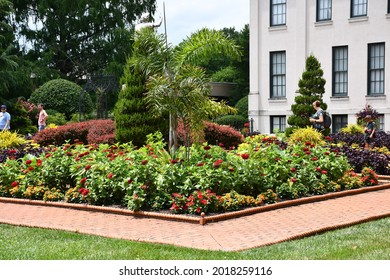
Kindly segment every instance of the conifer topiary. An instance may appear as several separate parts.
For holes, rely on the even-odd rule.
[[[140,147],[144,145],[148,134],[158,131],[167,134],[168,130],[168,121],[163,118],[157,119],[150,114],[147,105],[144,95],[147,91],[144,76],[141,74],[134,73],[134,69],[128,63],[121,82],[124,85],[119,94],[118,99],[115,105],[114,112],[115,126],[116,130],[115,135],[116,141],[123,143],[127,142],[131,142],[136,146]]]
[[[299,94],[295,98],[295,104],[290,105],[293,113],[288,119],[288,124],[290,125],[286,130],[286,135],[289,136],[296,128],[304,128],[311,125],[311,124],[308,118],[316,112],[312,105],[314,101],[319,100],[321,103],[321,108],[326,111],[327,105],[322,99],[325,92],[325,85],[326,81],[323,77],[323,71],[320,63],[314,55],[310,55],[306,60],[306,67],[298,84],[299,88]],[[329,134],[329,129],[325,129],[324,134]]]

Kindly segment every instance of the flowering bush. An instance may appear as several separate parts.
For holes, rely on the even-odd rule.
[[[161,132],[148,136],[147,145],[136,149],[131,143],[118,145],[100,144],[84,144],[79,141],[45,149],[44,153],[38,155],[26,154],[21,158],[17,159],[10,157],[0,165],[0,195],[33,199],[60,200],[77,203],[88,203],[98,205],[119,205],[134,210],[155,210],[170,209],[174,212],[197,214],[204,212],[230,211],[290,199],[346,189],[378,184],[377,175],[369,168],[363,168],[361,177],[353,173],[346,157],[338,150],[319,146],[309,141],[293,145],[289,145],[275,137],[257,135],[249,138],[236,149],[226,149],[218,145],[203,144],[190,146],[190,156],[187,160],[185,147],[181,147],[172,155],[164,149],[165,145]]]
[[[379,118],[379,116],[378,112],[374,109],[373,109],[371,105],[367,104],[366,104],[364,108],[357,113],[356,116],[358,123],[364,126],[365,126],[365,123],[364,118],[368,115],[370,115],[372,120],[375,121]]]

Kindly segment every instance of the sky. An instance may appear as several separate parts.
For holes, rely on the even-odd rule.
[[[168,42],[174,45],[176,45],[196,31],[205,27],[218,30],[224,28],[229,28],[234,27],[236,31],[240,31],[244,28],[245,24],[249,24],[249,0],[157,0],[157,9],[154,20],[158,21],[159,17],[164,15],[164,2],[165,6],[166,26]],[[164,20],[162,24],[156,31],[160,33],[165,33]]]

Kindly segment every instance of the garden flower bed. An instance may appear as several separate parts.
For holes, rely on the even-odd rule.
[[[336,151],[309,142],[287,145],[275,137],[260,135],[249,138],[236,149],[226,149],[220,145],[193,145],[188,151],[183,147],[173,155],[165,150],[161,134],[149,135],[148,144],[139,149],[129,144],[116,145],[100,144],[85,145],[77,142],[56,147],[50,147],[41,155],[26,154],[22,159],[13,159],[11,154],[4,163],[0,164],[0,196],[50,202],[54,201],[79,204],[83,207],[94,207],[118,205],[117,211],[122,211],[126,208],[134,213],[149,213],[153,212],[191,215],[197,220],[202,212],[214,219],[219,215],[241,210],[249,212],[254,208],[258,209],[305,198],[309,199],[315,196],[378,185],[378,175],[366,166],[360,174],[355,173],[344,155]]]

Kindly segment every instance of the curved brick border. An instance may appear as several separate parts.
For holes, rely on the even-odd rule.
[[[319,195],[280,202],[273,204],[265,205],[232,212],[207,216],[203,212],[200,217],[193,217],[185,215],[140,211],[133,211],[126,209],[110,207],[89,205],[87,204],[80,204],[61,202],[48,202],[37,200],[20,199],[14,198],[0,197],[0,202],[10,203],[27,204],[41,206],[45,206],[67,208],[88,211],[95,211],[107,213],[127,215],[149,218],[154,218],[193,223],[197,223],[204,226],[206,223],[217,222],[240,217],[287,207],[331,199],[346,196],[359,194],[367,192],[376,191],[390,188],[390,176],[379,176],[379,180],[383,181],[381,185],[357,189]],[[294,238],[299,238],[302,236],[297,236]],[[323,231],[329,230],[328,228]]]

